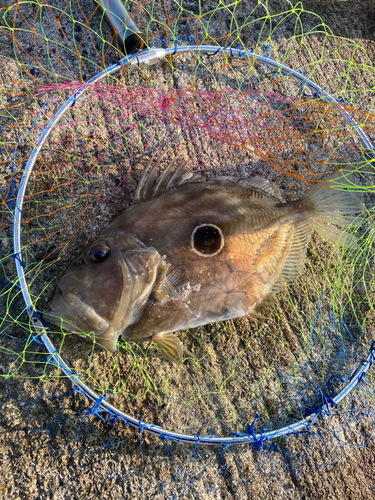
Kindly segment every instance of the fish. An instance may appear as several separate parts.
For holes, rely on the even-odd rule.
[[[93,332],[96,342],[111,352],[116,352],[119,336],[128,342],[153,341],[171,363],[182,364],[185,355],[192,355],[181,342],[175,332],[244,316],[263,321],[262,310],[278,302],[276,296],[286,284],[294,281],[303,273],[309,241],[314,230],[332,243],[354,249],[359,249],[357,238],[349,229],[359,223],[364,207],[362,195],[347,188],[353,183],[351,170],[337,172],[324,177],[307,190],[304,196],[296,201],[286,202],[280,188],[260,175],[248,178],[224,177],[209,180],[198,172],[189,171],[174,157],[165,170],[159,173],[161,158],[152,165],[148,165],[136,190],[134,201],[73,259],[60,279],[43,315],[44,320],[67,330]]]

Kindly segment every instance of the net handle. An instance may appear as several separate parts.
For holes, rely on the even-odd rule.
[[[85,91],[92,85],[125,67],[154,64],[164,58],[188,52],[201,53],[208,55],[214,55],[220,52],[241,58],[246,57],[251,60],[260,61],[284,75],[291,75],[314,91],[326,101],[337,104],[343,115],[358,134],[367,148],[373,151],[373,146],[369,138],[350,115],[341,107],[339,102],[332,97],[323,89],[300,73],[271,59],[252,52],[234,48],[205,45],[181,45],[170,48],[153,48],[144,50],[137,54],[124,57],[117,63],[99,73],[82,86],[62,105],[49,122],[40,136],[26,164],[17,193],[17,197],[13,215],[14,219],[13,232],[15,262],[16,266],[20,289],[30,318],[30,323],[50,354],[48,361],[59,367],[76,387],[77,392],[81,393],[93,401],[95,410],[88,412],[98,414],[99,408],[122,420],[128,425],[139,428],[140,432],[144,430],[163,438],[186,443],[228,445],[249,443],[255,446],[261,446],[264,441],[283,436],[309,431],[310,427],[316,422],[319,416],[329,414],[328,404],[324,404],[313,414],[294,423],[288,424],[281,428],[260,433],[255,433],[252,425],[247,433],[234,433],[226,437],[189,435],[173,432],[150,423],[146,423],[122,412],[107,402],[103,396],[99,396],[86,385],[71,369],[61,357],[48,336],[48,328],[43,325],[36,312],[28,290],[24,271],[25,265],[22,260],[21,227],[23,201],[28,182],[36,160],[43,145],[57,124],[69,108],[73,107],[78,99],[84,98]],[[331,400],[335,406],[349,394],[352,389],[359,383],[374,361],[375,347],[372,346],[368,357],[357,368],[342,391]]]

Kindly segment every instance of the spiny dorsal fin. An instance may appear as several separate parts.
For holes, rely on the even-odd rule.
[[[155,187],[156,192],[160,192],[166,190],[169,182],[170,180],[173,176],[175,167],[177,160],[177,155],[169,164],[159,177],[157,183]]]
[[[147,199],[156,195],[162,192],[189,182],[204,182],[206,179],[198,173],[192,172],[183,172],[187,162],[181,163],[175,170],[174,168],[178,158],[176,157],[172,160],[166,169],[158,176],[158,168],[166,152],[163,152],[158,160],[150,170],[151,165],[156,156],[157,152],[155,154],[147,166],[136,191],[134,202]]]
[[[133,201],[135,202],[145,198],[145,192],[149,190],[147,184],[151,176],[152,183],[155,179],[155,174],[157,174],[157,170],[159,166],[161,161],[165,154],[165,151],[161,153],[159,158],[152,168],[150,174],[149,171],[154,160],[159,152],[159,150],[157,150],[146,167],[138,186],[136,191],[135,196]]]

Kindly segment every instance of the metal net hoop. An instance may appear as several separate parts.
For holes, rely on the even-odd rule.
[[[61,357],[48,335],[48,331],[38,315],[35,304],[30,295],[23,264],[21,227],[22,221],[24,196],[36,161],[43,145],[67,111],[85,96],[86,91],[93,85],[102,81],[123,69],[138,65],[151,65],[163,59],[173,58],[177,54],[199,53],[210,55],[221,53],[233,57],[243,58],[263,64],[276,74],[286,75],[294,78],[302,88],[326,102],[337,104],[344,118],[357,134],[363,146],[369,151],[373,150],[372,142],[365,132],[339,103],[323,89],[300,73],[269,58],[239,49],[213,46],[179,46],[169,48],[153,48],[123,59],[80,86],[59,109],[42,132],[26,164],[19,187],[14,212],[14,253],[19,285],[36,337],[41,340],[50,354],[48,361],[58,366],[73,383],[78,391],[94,402],[93,413],[105,411],[113,418],[119,418],[126,424],[171,440],[188,443],[195,443],[228,445],[238,443],[250,443],[254,445],[279,437],[308,431],[321,415],[328,415],[331,408],[338,405],[356,386],[371,366],[374,358],[374,347],[371,348],[367,358],[361,362],[346,383],[344,387],[335,397],[325,398],[322,404],[314,412],[295,422],[287,424],[277,429],[258,433],[250,426],[247,432],[223,436],[203,436],[178,433],[138,419],[119,410],[108,402],[104,396],[100,396],[87,385],[80,378]]]

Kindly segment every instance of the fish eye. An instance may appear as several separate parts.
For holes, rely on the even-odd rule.
[[[102,262],[108,258],[110,254],[110,247],[104,243],[102,241],[101,243],[95,244],[90,250],[88,256],[91,262],[93,262],[97,263]]]
[[[191,243],[193,251],[199,255],[205,257],[209,257],[217,255],[222,249],[224,245],[224,238],[223,234],[221,230],[218,226],[211,224],[203,224],[196,227],[193,232],[191,238]]]

